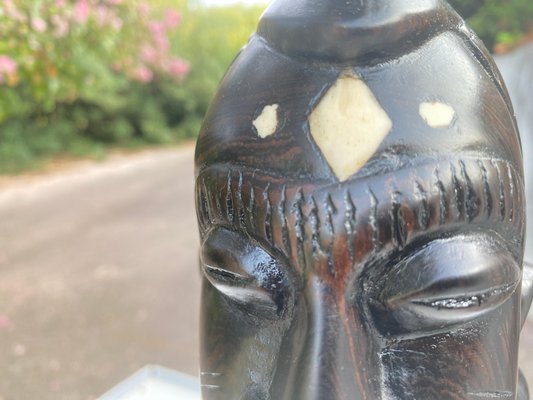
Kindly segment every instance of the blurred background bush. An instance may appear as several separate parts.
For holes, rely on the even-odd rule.
[[[0,0],[0,81],[0,173],[12,173],[41,166],[55,156],[103,157],[108,148],[136,148],[149,145],[167,145],[195,136],[215,88],[231,60],[254,29],[265,4],[238,5],[222,7],[205,7],[197,1],[177,0]],[[531,30],[533,18],[533,0],[452,0],[452,4],[465,16],[490,49],[504,50],[523,40]]]
[[[9,173],[37,167],[55,155],[102,157],[107,148],[126,147],[172,143],[195,136],[212,94],[226,67],[253,30],[261,11],[260,7],[203,8],[193,2],[166,0],[137,1],[131,0],[0,0],[0,37],[6,38],[0,41],[0,172]]]

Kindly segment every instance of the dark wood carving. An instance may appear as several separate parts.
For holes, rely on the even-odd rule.
[[[531,273],[523,273],[525,214],[523,170],[519,138],[509,97],[499,74],[484,46],[446,2],[438,0],[277,0],[267,9],[247,46],[240,52],[222,81],[206,117],[196,148],[196,203],[202,246],[200,259],[203,276],[201,374],[203,399],[305,400],[441,400],[528,399],[527,388],[517,369],[518,336],[533,296]]]

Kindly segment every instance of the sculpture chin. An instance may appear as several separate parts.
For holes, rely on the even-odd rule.
[[[518,391],[517,396],[517,400],[528,400],[530,399],[529,394],[528,385],[522,371],[519,371]]]

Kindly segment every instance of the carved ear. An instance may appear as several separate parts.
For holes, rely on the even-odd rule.
[[[524,265],[522,283],[522,299],[521,303],[522,317],[522,324],[524,324],[526,320],[533,298],[533,264],[525,261]]]

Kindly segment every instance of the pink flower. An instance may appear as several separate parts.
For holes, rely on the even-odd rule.
[[[13,59],[8,56],[2,55],[0,55],[0,83],[4,83],[4,77],[9,75],[13,75],[16,74],[17,70],[17,63]]]
[[[140,66],[134,71],[133,78],[136,80],[143,83],[147,83],[153,80],[153,72],[148,67],[144,66]]]
[[[167,27],[171,29],[175,28],[180,24],[181,20],[181,14],[176,11],[177,10],[170,9],[166,11],[165,19],[165,23]]]
[[[165,23],[157,21],[152,21],[149,25],[149,29],[151,33],[153,43],[160,53],[164,53],[168,51],[170,44],[169,40],[167,36],[167,28]]]
[[[66,1],[64,0],[56,0],[55,2],[55,6],[59,8],[61,8],[65,7],[66,3]]]
[[[69,30],[69,26],[68,21],[58,14],[51,16],[52,22],[55,28],[54,33],[55,38],[60,38],[65,37]]]
[[[120,17],[116,16],[111,19],[111,27],[118,31],[123,27],[123,21]]]
[[[78,0],[74,6],[74,18],[76,22],[81,23],[85,23],[89,17],[90,13],[90,6],[87,0]]]
[[[123,24],[123,20],[116,14],[115,10],[113,10],[104,5],[100,5],[96,7],[94,13],[94,17],[98,25],[102,26],[107,25],[113,28],[118,31],[122,28]]]
[[[182,79],[189,73],[190,69],[190,64],[186,61],[182,59],[176,58],[178,59],[173,59],[168,61],[167,67],[166,69],[169,74],[175,78]]]
[[[41,18],[37,17],[32,19],[31,24],[32,28],[37,32],[41,33],[45,31],[47,28],[47,23]]]
[[[143,61],[147,63],[152,64],[156,63],[158,58],[158,51],[153,47],[149,45],[144,45],[141,50],[141,57]]]
[[[4,10],[3,10],[6,16],[16,21],[21,22],[25,22],[26,20],[26,15],[19,10],[12,0],[4,0],[3,3]]]
[[[151,10],[151,8],[148,2],[142,1],[138,6],[138,10],[140,14],[145,16],[149,14]]]
[[[166,26],[162,22],[156,21],[151,21],[149,25],[149,29],[153,36],[158,36],[167,34],[166,33]]]
[[[109,12],[107,7],[102,5],[98,5],[100,6],[97,6],[94,12],[94,16],[95,20],[100,26],[104,25],[107,21],[108,20]]]

